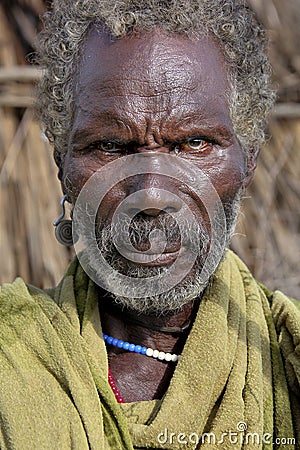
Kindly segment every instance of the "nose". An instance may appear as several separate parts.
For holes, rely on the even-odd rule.
[[[132,161],[135,167],[140,169],[138,174],[132,177],[130,182],[127,185],[126,212],[132,217],[137,214],[142,213],[151,216],[157,216],[163,211],[169,213],[178,213],[182,207],[182,201],[177,194],[176,180],[166,175],[170,172],[170,160],[161,155],[157,152],[146,152],[142,155],[136,155]]]
[[[139,183],[139,186],[143,185],[143,188],[137,190],[129,196],[126,205],[127,213],[131,216],[138,214],[141,212],[149,216],[157,216],[163,211],[169,213],[175,213],[179,212],[182,206],[182,202],[178,196],[169,189],[171,188],[164,184],[159,184],[157,187],[153,186],[153,178],[149,180],[149,175],[143,176],[143,181]],[[158,184],[156,178],[156,185]]]

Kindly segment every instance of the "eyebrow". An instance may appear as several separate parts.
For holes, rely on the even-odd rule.
[[[132,130],[136,129],[137,125],[126,117],[117,116],[109,111],[104,111],[95,120],[88,125],[75,129],[71,134],[69,143],[74,149],[83,147],[98,141],[111,141],[121,145],[127,145],[131,143],[135,143],[139,144],[139,139],[133,137],[132,134],[126,138],[126,131],[124,131],[127,127]],[[228,142],[232,141],[234,135],[234,131],[229,124],[225,124],[224,120],[220,120],[216,117],[205,118],[199,114],[194,114],[174,120],[170,117],[171,123],[171,128],[168,132],[165,128],[166,120],[162,129],[162,137],[165,142],[178,142],[195,137],[203,135],[209,138],[218,138]],[[117,122],[125,124],[123,132],[120,132],[120,127]]]
[[[95,132],[86,128],[82,128],[84,129],[78,129],[76,130],[71,134],[70,143],[72,146],[76,146],[76,144],[80,143],[84,143],[89,141],[95,134],[95,139],[96,137]],[[101,133],[101,137],[102,139],[102,135]],[[99,138],[100,140],[100,135]]]
[[[94,142],[101,141],[105,142],[111,141],[117,144],[122,145],[127,145],[135,140],[131,139],[123,139],[114,133],[104,133],[99,131],[98,133],[84,129],[85,130],[76,130],[72,136],[70,140],[69,144],[75,151],[77,147],[81,148],[85,146],[89,145]]]

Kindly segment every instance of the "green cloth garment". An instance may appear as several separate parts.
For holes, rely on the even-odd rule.
[[[186,449],[300,449],[300,313],[295,304],[280,292],[272,293],[256,282],[248,270],[235,254],[228,251],[200,302],[198,313],[167,391],[162,399],[121,405],[117,403],[107,380],[108,364],[106,351],[102,336],[96,286],[90,281],[75,258],[57,289],[46,292],[25,285],[21,279],[2,287],[0,297],[0,448],[19,450],[73,450]]]

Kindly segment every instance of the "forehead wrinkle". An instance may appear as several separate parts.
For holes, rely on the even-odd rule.
[[[116,83],[106,80],[100,85],[93,82],[80,92],[76,102],[79,109],[83,112],[92,114],[101,113],[105,110],[109,112],[114,110],[117,105],[118,111],[127,109],[128,115],[128,106],[130,106],[132,113],[157,115],[163,113],[171,114],[173,110],[178,108],[192,112],[193,109],[210,111],[215,99],[210,95],[202,95],[200,103],[197,93],[199,87],[196,82],[189,85],[179,86],[172,86],[167,89],[159,90],[156,85],[151,86],[150,82],[144,82],[132,80],[122,80],[121,83]],[[220,100],[220,96],[216,96],[216,100]],[[144,89],[146,85],[149,89]],[[97,95],[97,101],[94,100]]]
[[[147,56],[148,64],[144,67],[145,71],[143,74],[146,80],[152,88],[153,91],[157,90],[161,90],[161,86],[167,86],[172,89],[188,86],[191,83],[193,83],[194,75],[193,71],[194,57],[187,54],[185,49],[181,47],[180,42],[177,41],[176,49],[169,41],[170,36],[166,34],[166,42],[162,38],[161,32],[155,29],[148,35],[141,36],[141,41],[147,44],[143,48],[143,50]],[[183,41],[192,44],[192,42],[187,38],[182,37]]]
[[[70,138],[69,142],[73,145],[77,141],[89,141],[92,139],[102,138],[106,136],[111,138],[114,136],[123,136],[129,141],[132,137],[132,127],[128,120],[121,115],[118,117],[115,113],[111,114],[107,111],[102,111],[100,115],[94,112],[91,114],[77,114],[75,117],[73,126],[70,134]]]
[[[168,42],[165,43],[161,41],[161,36],[156,32],[152,32],[150,40],[148,35],[139,37],[132,48],[126,50],[125,57],[120,55],[117,44],[110,44],[100,43],[100,49],[104,52],[100,63],[88,52],[87,56],[83,56],[84,65],[92,63],[101,77],[101,90],[91,71],[86,71],[83,66],[83,71],[79,75],[77,92],[85,90],[85,87],[89,86],[98,91],[100,95],[105,96],[105,90],[112,92],[116,95],[116,88],[120,89],[120,87],[134,95],[147,98],[157,95],[162,95],[177,91],[183,90],[189,87],[192,90],[196,89],[198,81],[196,77],[194,66],[199,64],[199,61],[195,55],[187,55],[184,48],[180,46],[175,47]],[[111,53],[115,53],[114,66],[113,72],[110,66],[111,60],[108,65],[104,62],[110,57]],[[91,36],[95,39],[95,32],[91,32]],[[139,74],[135,79],[135,73]],[[207,81],[203,78],[202,82]],[[133,42],[130,38],[127,40]],[[122,39],[126,42],[126,38]],[[81,82],[83,78],[83,86]]]
[[[165,69],[162,73],[150,76],[150,67],[146,68],[144,73],[140,73],[140,78],[135,78],[133,73],[123,67],[122,74],[118,75],[115,70],[112,78],[111,72],[102,75],[100,85],[97,79],[87,79],[83,86],[79,83],[76,94],[79,96],[92,97],[95,91],[103,98],[110,97],[108,98],[126,95],[134,95],[143,98],[153,97],[163,95],[168,95],[172,93],[188,91],[196,91],[200,80],[195,80],[195,75],[191,72],[186,70],[184,81],[178,74],[178,70],[168,74]]]
[[[138,96],[133,95],[127,96],[126,100],[123,104],[124,97],[115,96],[113,103],[111,98],[107,97],[95,105],[85,105],[77,110],[81,117],[81,126],[85,128],[85,124],[94,124],[94,127],[103,127],[115,129],[122,131],[126,128],[127,134],[131,134],[140,127],[144,128],[144,124],[149,120],[153,123],[157,124],[158,129],[163,128],[163,124],[167,127],[175,128],[174,123],[180,126],[188,127],[190,123],[213,127],[217,125],[223,124],[228,127],[232,127],[230,116],[224,115],[222,111],[215,107],[214,103],[211,98],[201,98],[201,103],[197,100],[191,99],[187,104],[183,101],[184,93],[180,94],[175,102],[174,97],[164,96],[143,97],[142,99]]]
[[[198,77],[199,71],[195,70],[195,66],[203,64],[197,60],[191,68],[191,62],[185,66],[182,62],[175,67],[173,58],[171,67],[166,68],[165,61],[160,58],[157,65],[153,59],[149,64],[140,64],[136,68],[130,64],[131,60],[124,65],[115,63],[113,72],[110,67],[106,68],[102,66],[100,70],[101,74],[101,84],[98,79],[87,74],[83,84],[80,88],[78,97],[79,103],[84,103],[86,110],[90,109],[93,110],[103,107],[107,107],[109,102],[117,104],[119,109],[122,103],[132,106],[134,110],[138,110],[142,113],[152,113],[153,109],[160,113],[166,112],[170,113],[173,108],[182,107],[187,100],[190,106],[198,101],[197,95],[198,91],[202,84],[210,83],[210,76],[205,71],[201,71],[201,78]],[[199,102],[198,107],[207,109],[216,100],[220,100],[220,93],[211,92],[202,92],[201,105]],[[135,77],[135,73],[138,68],[139,77]],[[98,101],[95,105],[95,93],[98,97]],[[86,105],[89,99],[91,100],[91,105]],[[227,97],[224,91],[224,99]],[[133,64],[138,64],[137,60]]]
[[[227,70],[224,66],[222,56],[217,46],[205,39],[197,43],[169,35],[165,40],[160,36],[147,35],[126,40],[125,38],[106,46],[101,41],[101,37],[87,41],[87,51],[79,74],[77,95],[75,99],[75,117],[80,115],[79,120],[83,128],[88,123],[97,130],[102,128],[109,131],[109,127],[117,128],[111,124],[117,119],[124,123],[127,131],[122,130],[121,134],[128,135],[129,129],[132,134],[142,136],[149,125],[161,133],[164,128],[170,127],[170,134],[176,131],[175,123],[180,125],[180,120],[189,116],[196,116],[199,128],[218,125],[218,121],[222,124],[230,120],[227,97],[228,85]]]

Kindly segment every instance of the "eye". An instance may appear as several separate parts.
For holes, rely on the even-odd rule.
[[[192,138],[186,141],[185,141],[178,144],[174,147],[175,154],[186,153],[193,153],[191,154],[203,153],[203,152],[211,149],[214,143],[211,140],[203,138]]]
[[[101,149],[100,150],[110,153],[113,153],[122,151],[123,147],[123,146],[114,142],[108,141],[106,142],[99,142],[97,146]]]
[[[199,151],[200,150],[207,145],[207,141],[203,140],[205,139],[200,139],[196,138],[194,139],[192,139],[188,140],[186,145],[190,147],[193,150]]]

